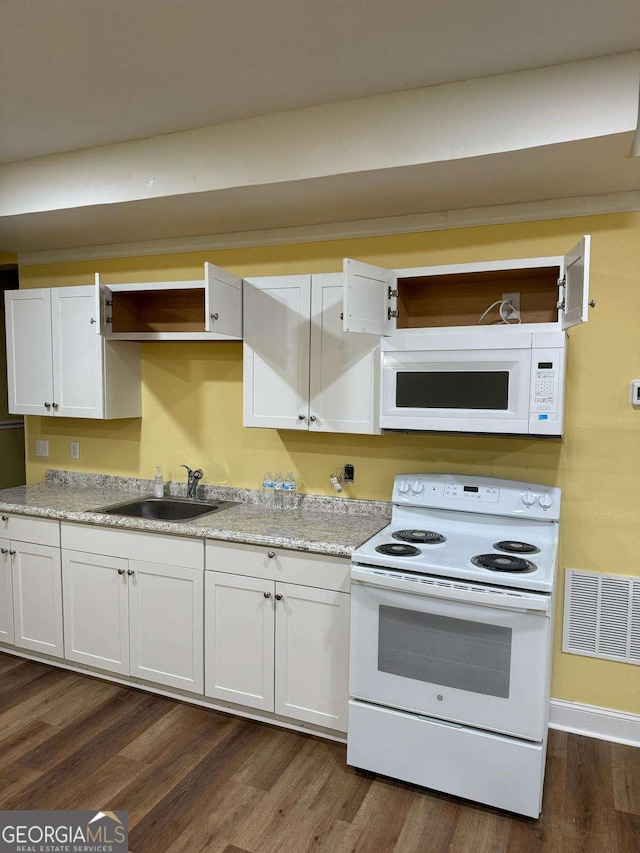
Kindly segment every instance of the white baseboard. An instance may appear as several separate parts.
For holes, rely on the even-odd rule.
[[[640,747],[640,714],[629,713],[606,708],[555,699],[551,699],[550,716],[549,724],[551,728],[623,744]]]

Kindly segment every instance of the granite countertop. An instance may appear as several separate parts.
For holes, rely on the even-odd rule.
[[[217,513],[182,522],[161,521],[100,514],[96,509],[131,500],[138,496],[153,494],[152,481],[148,480],[48,470],[44,483],[17,487],[0,491],[0,511],[11,513],[112,527],[284,548],[349,558],[354,550],[389,522],[390,505],[384,502],[358,500],[308,495],[297,495],[298,508],[290,511],[268,509],[262,504],[260,491],[219,486],[200,486],[198,499],[239,501],[237,505]],[[169,495],[185,496],[184,484],[170,484]]]

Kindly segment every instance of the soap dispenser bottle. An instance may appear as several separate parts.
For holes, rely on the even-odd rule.
[[[157,498],[163,498],[165,493],[165,486],[160,466],[157,466],[156,471],[154,482],[154,496]]]

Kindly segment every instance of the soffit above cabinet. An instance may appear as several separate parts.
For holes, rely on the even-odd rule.
[[[244,236],[244,244],[260,243],[263,230],[294,228],[579,197],[634,192],[640,188],[639,160],[627,157],[637,122],[638,57],[636,53],[308,108],[181,133],[0,166],[0,248],[22,253],[213,235]]]

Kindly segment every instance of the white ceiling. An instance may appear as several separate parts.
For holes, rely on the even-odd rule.
[[[634,50],[639,46],[640,8],[635,0],[455,0],[219,0],[0,0],[0,163],[184,130],[284,110]]]

